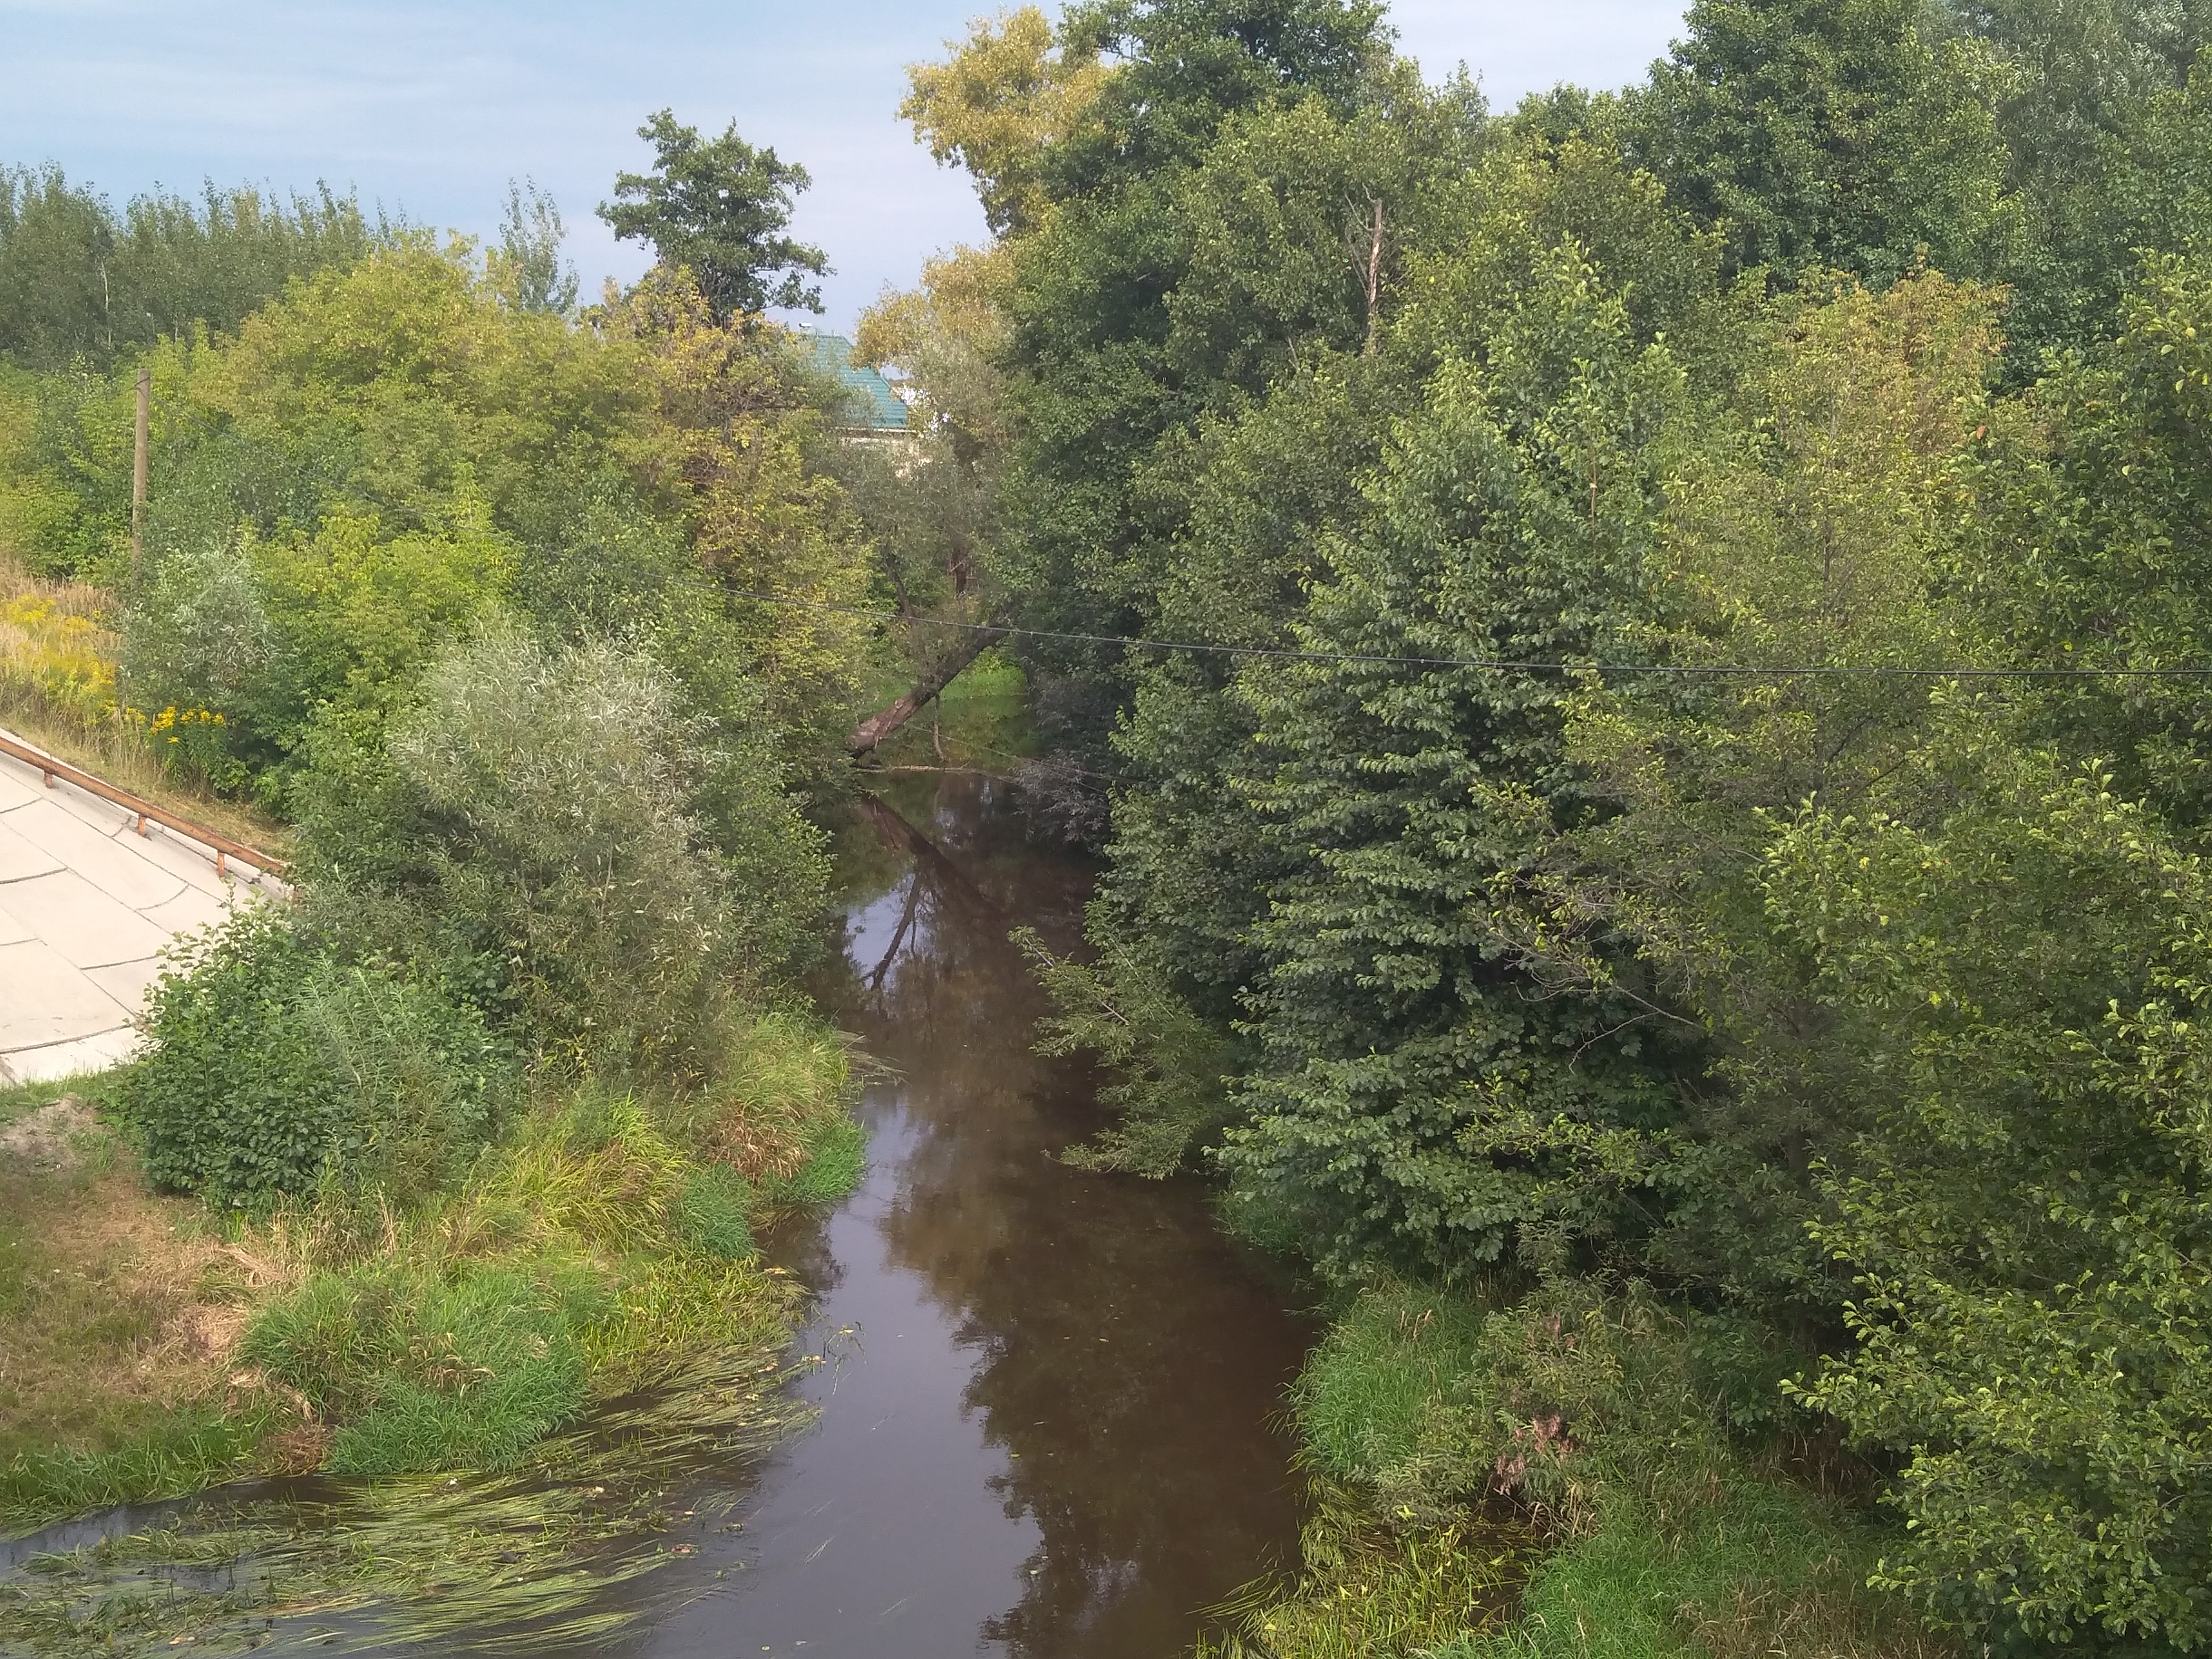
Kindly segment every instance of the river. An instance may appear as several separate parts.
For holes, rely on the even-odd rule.
[[[1090,869],[1030,842],[994,780],[948,775],[865,800],[839,838],[842,927],[815,992],[870,1057],[868,1174],[845,1202],[781,1224],[763,1247],[813,1293],[791,1401],[754,1385],[742,1433],[719,1419],[712,1391],[617,1405],[512,1474],[356,1483],[319,1477],[243,1483],[179,1502],[106,1512],[0,1547],[0,1614],[14,1595],[39,1652],[219,1650],[509,1655],[586,1651],[651,1659],[1171,1659],[1210,1623],[1206,1610],[1264,1572],[1295,1566],[1302,1496],[1283,1398],[1315,1331],[1291,1312],[1291,1288],[1214,1228],[1201,1184],[1081,1174],[1057,1157],[1102,1126],[1091,1073],[1032,1052],[1041,992],[1008,932],[1029,925],[1061,951],[1077,943]]]
[[[1294,1566],[1300,1505],[1282,1399],[1313,1332],[1285,1310],[1287,1288],[1215,1230],[1200,1184],[1085,1175],[1056,1158],[1101,1124],[1088,1069],[1031,1051],[1042,996],[1008,930],[1030,925],[1060,950],[1075,942],[1091,876],[1079,862],[1031,844],[993,780],[951,776],[879,803],[844,838],[845,922],[842,967],[821,988],[842,1022],[896,1075],[867,1089],[861,1109],[873,1136],[866,1183],[832,1214],[771,1237],[769,1249],[820,1295],[814,1338],[832,1358],[804,1385],[820,1407],[819,1423],[774,1455],[744,1521],[744,1572],[654,1632],[641,1650],[656,1656],[755,1655],[947,1659],[984,1652],[1042,1659],[1168,1659],[1199,1633],[1201,1611],[1269,1566]]]

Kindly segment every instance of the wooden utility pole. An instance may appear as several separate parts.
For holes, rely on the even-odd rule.
[[[143,562],[143,520],[147,492],[150,394],[150,369],[142,366],[137,376],[134,460],[132,486],[131,549],[134,575],[137,573]]]

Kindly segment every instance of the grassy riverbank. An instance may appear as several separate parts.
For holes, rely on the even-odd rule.
[[[755,1252],[751,1231],[782,1210],[836,1198],[858,1181],[866,1149],[848,1106],[847,1048],[811,1020],[775,1015],[757,1023],[714,1086],[682,1094],[546,1081],[454,1187],[402,1210],[334,1188],[246,1216],[155,1192],[145,1179],[118,1076],[0,1093],[0,1537],[111,1505],[182,1496],[246,1477],[316,1473],[356,1477],[310,1498],[252,1486],[41,1558],[0,1583],[0,1649],[49,1655],[134,1652],[243,1634],[274,1618],[342,1615],[412,1640],[518,1621],[568,1640],[599,1633],[649,1603],[634,1592],[611,1613],[605,1589],[691,1553],[678,1539],[715,1495],[673,1496],[745,1450],[765,1449],[805,1419],[785,1385],[802,1292]]]
[[[1293,1400],[1319,1498],[1297,1582],[1257,1597],[1224,1641],[1200,1647],[1200,1656],[1291,1659],[1422,1655],[1457,1659],[1657,1659],[1661,1656],[1851,1655],[1933,1659],[1956,1650],[1898,1602],[1866,1585],[1891,1534],[1872,1510],[1869,1474],[1814,1427],[1777,1407],[1770,1364],[1740,1327],[1680,1312],[1643,1293],[1567,1282],[1507,1305],[1389,1284],[1365,1291],[1342,1310],[1299,1380]]]
[[[12,1534],[100,1505],[178,1494],[248,1473],[320,1469],[356,1475],[500,1467],[607,1400],[648,1389],[727,1350],[773,1354],[787,1337],[794,1293],[752,1250],[750,1227],[779,1206],[836,1196],[859,1173],[858,1130],[845,1112],[847,1058],[834,1036],[801,1020],[773,1017],[749,1032],[736,1070],[696,1094],[619,1092],[602,1085],[538,1085],[513,1126],[453,1188],[404,1209],[332,1190],[246,1218],[153,1192],[142,1176],[115,1083],[99,1081],[55,1105],[53,1089],[15,1090],[0,1102],[15,1138],[0,1158],[0,1528]]]

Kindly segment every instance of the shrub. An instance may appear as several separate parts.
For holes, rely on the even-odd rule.
[[[692,809],[713,759],[708,728],[685,717],[672,680],[648,658],[606,642],[552,647],[516,632],[496,629],[447,652],[428,672],[418,706],[392,728],[383,756],[368,736],[327,726],[302,797],[305,871],[322,917],[368,947],[465,972],[481,961],[503,965],[483,995],[518,1016],[531,1042],[588,1057],[624,1056],[700,1069],[734,992],[763,981],[812,920],[825,884],[817,841],[769,772],[755,778],[750,811],[757,836],[742,883]]]
[[[210,538],[158,555],[125,619],[125,679],[135,702],[146,707],[216,707],[257,719],[263,690],[282,653],[282,642],[269,615],[265,586],[242,538]]]
[[[453,1181],[493,1133],[508,1072],[504,1055],[475,1013],[375,965],[341,966],[278,910],[258,908],[242,912],[159,981],[151,1000],[149,1052],[122,1083],[118,1106],[137,1139],[149,1177],[165,1188],[192,1192],[215,1205],[244,1207],[308,1190],[327,1176],[407,1203]]]

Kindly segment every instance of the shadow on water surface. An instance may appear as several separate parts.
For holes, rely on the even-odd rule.
[[[962,776],[863,801],[841,839],[844,946],[815,991],[884,1068],[860,1108],[872,1133],[867,1178],[832,1212],[787,1223],[763,1243],[817,1302],[796,1375],[763,1356],[732,1356],[727,1376],[601,1413],[509,1475],[435,1481],[264,1483],[137,1512],[112,1512],[0,1550],[0,1601],[40,1578],[57,1609],[139,1622],[119,1650],[164,1646],[179,1594],[204,1603],[203,1651],[617,1652],[652,1659],[769,1655],[792,1659],[940,1659],[982,1653],[1041,1659],[1170,1659],[1196,1638],[1204,1609],[1270,1566],[1295,1563],[1302,1500],[1281,1400],[1313,1332],[1285,1309],[1289,1290],[1214,1230],[1200,1186],[1078,1173],[1055,1155],[1100,1126],[1089,1073],[1031,1052],[1041,993],[1007,933],[1030,925],[1060,950],[1077,942],[1091,871],[1029,843],[992,780]],[[31,1574],[21,1571],[36,1551],[79,1552]]]
[[[819,1331],[853,1331],[846,1356],[802,1385],[822,1413],[817,1427],[776,1453],[745,1522],[750,1566],[726,1592],[690,1606],[641,1645],[648,1654],[898,1655],[914,1659],[989,1651],[1038,1659],[1168,1659],[1199,1634],[1200,1610],[1271,1565],[1295,1562],[1301,1502],[1280,1405],[1312,1333],[1284,1310],[1285,1289],[1215,1231],[1199,1186],[1081,1174],[1055,1155],[1100,1126],[1088,1073],[1031,1052],[1042,994],[1007,932],[1027,924],[1061,949],[1075,942],[1091,873],[1078,861],[1030,846],[989,779],[957,778],[864,804],[840,861],[848,882],[843,960],[817,992],[896,1077],[867,1091],[872,1170],[863,1188],[830,1216],[770,1237],[769,1251],[820,1291]]]

